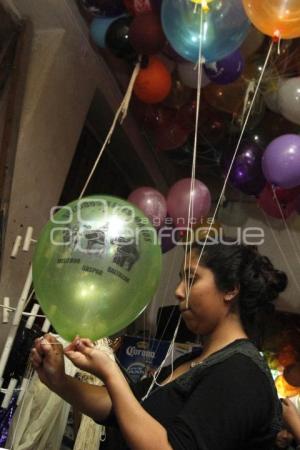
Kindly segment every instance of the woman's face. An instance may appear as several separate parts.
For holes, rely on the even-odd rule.
[[[189,330],[196,334],[204,336],[211,334],[227,315],[229,311],[229,303],[225,301],[226,294],[218,289],[216,285],[214,275],[212,271],[204,266],[199,264],[197,268],[198,255],[192,251],[191,262],[187,254],[187,266],[185,270],[183,267],[180,274],[181,280],[176,290],[176,296],[179,301],[179,307],[184,321]],[[187,290],[190,285],[190,292],[187,300]]]
[[[284,429],[277,434],[276,440],[276,444],[277,448],[282,449],[286,449],[292,443],[293,439],[293,435],[288,431]]]

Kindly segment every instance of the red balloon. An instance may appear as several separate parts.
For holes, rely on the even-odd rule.
[[[138,15],[134,18],[131,24],[129,34],[129,40],[133,48],[140,54],[149,55],[154,54],[160,51],[164,45],[166,39],[162,29],[161,22],[159,18],[156,14],[150,12]]]
[[[192,132],[195,128],[196,110],[197,104],[196,100],[192,100],[181,107],[178,111],[177,116],[177,120],[182,126],[183,127]]]
[[[145,13],[153,11],[152,10],[151,0],[124,0],[124,3],[126,7],[132,14],[136,15]]]
[[[159,103],[163,101],[169,94],[171,90],[172,84],[172,79],[170,73],[165,66],[159,59],[154,57],[150,57],[148,66],[140,70],[134,85],[134,92],[139,99],[144,102],[150,104]]]
[[[293,202],[299,195],[300,197],[300,186],[297,186],[297,187],[289,189],[278,187],[275,188],[275,192],[279,202],[284,205],[286,205],[291,202]]]
[[[205,112],[201,113],[199,117],[199,122],[198,133],[200,140],[204,142],[204,143],[215,144],[219,143],[225,136],[227,129],[226,119],[226,115],[220,111],[210,108],[206,108]]]
[[[180,147],[185,144],[188,139],[189,135],[189,131],[182,127],[181,124],[175,121],[165,126],[157,128],[154,134],[154,139],[156,146],[159,150],[173,150]]]
[[[258,198],[258,203],[261,208],[266,212],[266,214],[274,218],[282,219],[282,215],[273,192],[272,186],[268,183]],[[284,218],[286,219],[291,216],[291,215],[295,210],[294,202],[293,201],[286,204],[282,203],[278,199]]]
[[[300,214],[300,194],[295,200],[294,202],[294,206],[297,213]]]
[[[172,123],[175,119],[176,115],[176,110],[159,105],[149,105],[146,109],[144,117],[144,123],[147,128],[154,130],[158,128],[163,128],[168,125]]]

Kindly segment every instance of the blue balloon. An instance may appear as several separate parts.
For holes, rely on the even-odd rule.
[[[107,31],[111,24],[115,21],[121,17],[124,17],[124,15],[119,15],[121,16],[113,17],[97,17],[92,20],[90,27],[90,34],[93,41],[96,45],[102,48],[106,48],[106,41],[105,39]]]
[[[250,23],[247,17],[241,0],[214,0],[208,3],[209,8],[208,12],[203,12],[203,26],[202,37],[200,34],[200,22],[201,6],[197,5],[191,0],[163,0],[161,15],[163,28],[167,38],[176,52],[184,58],[195,63],[199,61],[199,53],[200,39],[202,39],[202,56],[207,63],[220,60],[232,53],[240,46],[246,37],[250,28]]]

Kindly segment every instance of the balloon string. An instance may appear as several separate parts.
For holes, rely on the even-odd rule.
[[[162,369],[166,362],[169,356],[171,355],[171,373],[166,381],[166,383],[172,379],[174,371],[174,350],[175,342],[181,321],[181,316],[180,316],[171,342],[165,357],[164,359],[158,368],[153,375],[153,379],[149,388],[145,395],[141,400],[142,402],[146,400],[148,398],[152,391],[155,385],[161,387],[164,385],[157,382],[157,380],[160,374]]]
[[[202,41],[203,19],[203,10],[201,7],[200,22],[200,38],[199,47],[198,70],[197,99],[195,126],[195,132],[193,154],[192,169],[189,201],[188,216],[188,228],[189,228],[194,209],[194,201],[192,198],[192,194],[194,190],[195,183],[196,161],[197,152],[198,130],[201,94],[202,74]],[[159,367],[154,373],[152,382],[146,394],[142,399],[142,401],[148,398],[155,385],[163,386],[157,382],[158,377],[169,355],[171,354],[171,373],[168,379],[168,381],[172,379],[174,371],[174,350],[175,342],[181,321],[181,316],[180,316],[170,345],[166,355]],[[184,273],[186,297],[187,306],[190,290],[190,285],[186,282],[190,280],[191,261],[191,251],[189,251],[188,280],[186,279],[187,255],[188,249],[186,245],[185,249],[184,268]],[[190,240],[190,250],[192,245],[192,240]]]
[[[272,189],[274,198],[281,215],[282,220],[284,224],[285,228],[287,232],[288,238],[290,242],[292,248],[298,262],[300,265],[300,259],[297,251],[296,251],[292,235],[291,234],[290,230],[285,218],[284,213],[281,206],[277,196],[276,190],[274,186],[272,184]]]
[[[191,219],[193,219],[194,213],[194,205],[195,199],[193,198],[193,194],[195,187],[196,161],[197,157],[198,135],[198,130],[200,110],[201,91],[202,79],[202,48],[203,26],[203,10],[201,7],[200,20],[200,36],[199,45],[197,82],[197,89],[196,112],[195,125],[194,142],[193,153],[192,168],[190,190],[189,200],[187,232],[187,237],[188,241],[185,247],[184,270],[185,287],[186,295],[186,303],[185,307],[188,308],[188,305],[190,290],[191,262],[191,258],[192,240],[191,235],[189,238],[189,230],[192,224]],[[188,269],[188,280],[187,277],[187,253],[189,254]]]
[[[271,55],[274,43],[272,40],[267,54],[266,59],[255,90],[248,112],[242,128],[241,133],[236,146],[229,168],[225,178],[221,192],[214,211],[212,219],[210,222],[208,230],[200,253],[197,262],[191,282],[192,284],[198,267],[201,259],[211,231],[213,224],[214,223],[221,203],[225,195],[225,192],[227,185],[234,163],[242,140],[250,117],[252,110],[256,100],[257,95],[259,91],[262,80]]]
[[[167,295],[168,294],[171,281],[174,270],[175,263],[177,259],[176,251],[173,251],[172,260],[170,267],[170,270],[168,270],[167,282],[165,283],[163,296],[162,297],[162,301],[160,304],[161,308],[157,321],[157,329],[158,327],[161,319],[162,311],[162,307],[164,306]],[[172,311],[167,321],[161,336],[165,335],[164,334],[170,321],[174,311]],[[161,337],[160,342],[163,338]],[[174,305],[175,309],[176,305]]]
[[[278,40],[277,50],[277,54],[280,55],[281,53],[281,38],[282,40],[281,35]]]
[[[122,124],[127,114],[129,105],[133,90],[134,85],[137,77],[140,71],[141,65],[141,60],[139,57],[139,60],[135,67],[133,72],[125,95],[122,101],[120,106],[117,111],[110,129],[97,157],[93,167],[90,173],[80,194],[79,199],[82,198],[93,175],[106,148],[109,144],[113,133],[117,124],[117,123],[120,118],[120,123]]]
[[[272,234],[273,238],[275,242],[288,269],[294,282],[295,286],[296,286],[299,293],[300,293],[300,286],[294,273],[290,264],[289,263],[284,251],[280,244],[279,240],[277,239],[276,234],[273,229],[269,219],[267,215],[263,209],[261,209],[263,213],[266,222]]]

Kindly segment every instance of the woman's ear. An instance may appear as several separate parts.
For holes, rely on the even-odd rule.
[[[225,302],[230,302],[239,294],[240,288],[238,287],[234,288],[233,290],[229,291],[226,292],[224,298]]]

